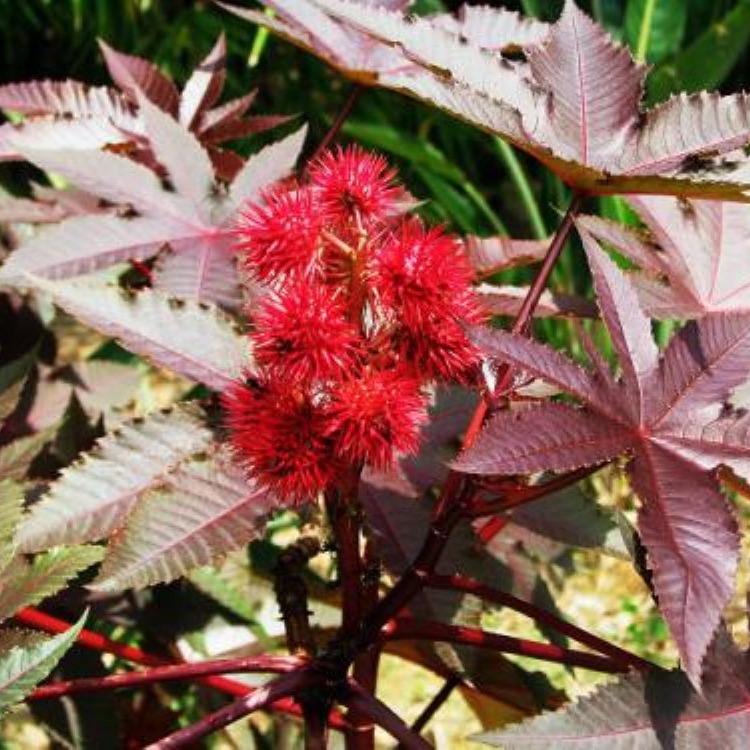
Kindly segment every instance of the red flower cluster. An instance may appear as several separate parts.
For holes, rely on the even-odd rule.
[[[425,385],[433,380],[466,382],[475,376],[479,355],[464,334],[463,325],[481,321],[484,315],[471,285],[472,272],[459,241],[438,229],[426,229],[418,218],[403,216],[410,202],[384,158],[353,148],[329,152],[311,166],[306,182],[266,192],[261,203],[247,206],[237,227],[239,258],[246,271],[267,289],[254,314],[252,339],[258,371],[246,383],[237,383],[224,397],[228,428],[237,454],[256,478],[290,502],[310,499],[353,468],[366,464],[386,468],[397,455],[417,452],[420,428],[426,419]]]

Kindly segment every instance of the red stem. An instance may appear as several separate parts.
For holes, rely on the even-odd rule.
[[[510,523],[510,517],[505,515],[500,515],[489,519],[477,528],[477,534],[482,543],[486,545]]]
[[[387,706],[365,690],[352,680],[349,680],[340,701],[350,709],[368,716],[372,721],[397,739],[406,750],[431,750],[431,745],[407,726],[403,720]]]
[[[345,635],[354,634],[361,620],[361,598],[362,566],[359,547],[359,524],[357,503],[347,502],[348,498],[341,494],[338,489],[333,489],[326,494],[327,513],[335,536],[338,565],[338,574],[342,595],[342,625]],[[359,475],[357,471],[357,479],[352,483],[356,486]]]
[[[166,737],[148,746],[148,750],[165,750],[192,746],[199,740],[238,720],[244,718],[254,711],[265,708],[278,701],[320,684],[321,677],[309,670],[300,670],[277,677],[266,685],[256,689],[249,695],[224,707],[193,724]]]
[[[371,540],[367,538],[362,559],[363,573],[364,577],[361,590],[361,612],[370,612],[378,604],[380,571],[379,560],[376,558]],[[358,652],[354,660],[352,674],[354,681],[371,695],[376,695],[378,673],[381,654],[380,645],[374,644]],[[355,712],[349,717],[353,728],[347,735],[347,742],[353,750],[373,750],[375,743],[375,725],[369,718],[361,714]]]
[[[395,640],[426,640],[447,642],[474,646],[551,662],[613,674],[628,671],[622,665],[602,656],[510,636],[490,633],[477,628],[448,625],[442,623],[418,620],[410,618],[400,618],[390,622],[384,629],[381,637],[384,641]]]
[[[137,648],[113,641],[93,631],[82,629],[77,639],[77,643],[92,650],[110,654],[134,663],[150,667],[163,667],[174,663],[166,659],[143,651]],[[16,614],[14,619],[20,623],[53,634],[58,634],[69,630],[72,624],[32,608],[25,608]],[[197,678],[197,682],[209,686],[229,695],[238,696],[247,696],[256,690],[242,683],[219,676],[205,676]],[[297,716],[302,716],[299,706],[291,700],[283,699],[270,706],[273,710]],[[329,725],[333,728],[343,731],[349,727],[339,712],[333,710],[329,717]]]
[[[44,685],[36,689],[28,696],[26,700],[37,700],[111,689],[118,689],[141,686],[157,682],[192,679],[203,676],[231,673],[254,672],[285,673],[292,671],[304,665],[307,661],[293,657],[260,656],[240,659],[227,659],[150,668],[144,671],[119,674],[98,678],[89,678],[67,681],[60,681]],[[246,687],[246,692],[252,688]]]
[[[574,193],[571,203],[553,237],[546,255],[510,329],[513,334],[529,334],[533,314],[547,285],[553,269],[565,245],[585,196],[579,193]],[[498,371],[496,384],[493,393],[479,403],[464,436],[463,447],[468,448],[474,443],[480,431],[497,395],[502,395],[512,382],[512,368],[504,364]]]
[[[317,147],[307,163],[312,165],[331,144],[337,136],[343,125],[350,115],[357,100],[362,92],[362,86],[355,84],[351,89],[345,102],[328,131]]]
[[[499,498],[489,500],[474,504],[471,508],[470,516],[476,518],[496,513],[502,513],[568,487],[584,479],[597,471],[606,464],[600,463],[595,465],[580,468],[560,475],[551,480],[539,484],[529,485],[522,485],[510,488],[506,493]]]
[[[425,578],[433,572],[453,529],[460,519],[465,516],[474,493],[471,482],[466,480],[466,476],[452,470],[445,481],[427,537],[414,563],[366,618],[360,631],[359,644],[361,648],[377,640],[384,625],[390,620],[415,596],[422,590]],[[511,330],[517,332],[526,332],[536,307],[573,226],[575,217],[579,211],[585,196],[576,192],[568,209],[552,240],[542,265],[523,303]],[[462,441],[464,448],[469,447],[478,435],[490,407],[486,398],[478,405]],[[499,375],[496,393],[510,382],[511,370],[506,366]]]
[[[424,582],[434,569],[455,525],[463,518],[464,511],[460,501],[446,507],[445,512],[433,520],[430,526],[424,543],[414,562],[364,620],[358,639],[359,648],[362,648],[377,641],[384,626],[415,596],[424,588]]]
[[[110,654],[131,662],[146,666],[163,666],[170,663],[167,659],[144,652],[138,648],[113,641],[91,630],[81,629],[77,639],[77,643],[90,649]],[[44,613],[33,608],[26,608],[19,611],[14,617],[17,622],[53,634],[58,634],[66,631],[71,627],[70,623]]]
[[[326,750],[328,746],[328,724],[326,720],[325,711],[316,710],[315,706],[308,705],[303,707],[305,737],[304,738],[304,746],[305,750]],[[347,733],[347,741],[349,736]]]
[[[549,612],[521,599],[483,584],[473,579],[458,575],[432,575],[426,582],[426,586],[439,589],[464,592],[513,610],[549,627],[553,628],[574,640],[595,650],[620,664],[624,669],[633,668],[643,671],[648,670],[652,665],[647,661],[618,647],[599,637],[559,618]]]

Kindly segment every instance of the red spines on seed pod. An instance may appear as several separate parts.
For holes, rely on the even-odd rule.
[[[264,298],[254,307],[251,333],[256,369],[247,383],[238,383],[223,397],[227,425],[236,454],[254,477],[288,503],[309,500],[367,464],[383,470],[399,456],[418,452],[421,426],[426,422],[426,385],[434,381],[470,382],[481,359],[463,329],[485,317],[471,284],[473,273],[458,241],[440,229],[427,229],[418,218],[402,218],[407,196],[384,159],[355,147],[326,153],[309,168],[307,182],[266,192],[260,205],[246,206],[236,231],[241,261],[251,276],[267,285]]]
[[[382,371],[373,370],[341,383],[331,394],[330,400],[326,407],[327,429],[333,439],[336,453],[343,460],[351,464],[366,463],[381,469],[391,464],[396,453],[413,454],[418,450],[420,428],[427,421],[426,399],[419,380],[412,376],[390,370]]]
[[[425,228],[421,221],[415,218],[409,218],[390,234],[372,255],[369,270],[369,281],[384,306],[393,311],[403,325],[416,331],[428,321],[438,319],[474,322],[483,318],[480,303],[471,288],[473,273],[462,247],[455,237],[446,234],[439,228]]]
[[[299,384],[305,384],[313,380],[339,379],[352,369],[357,360],[360,341],[356,328],[347,320],[347,310],[343,297],[343,290],[304,278],[294,278],[268,294],[259,305],[255,319],[254,352],[257,362],[272,375]]]
[[[368,229],[402,212],[405,192],[396,182],[396,173],[381,156],[367,152],[355,146],[345,149],[335,149],[324,154],[309,169],[310,183],[314,190],[321,215],[328,224],[341,227],[351,224],[362,229]]]
[[[237,455],[250,469],[256,480],[267,486],[288,502],[299,502],[313,498],[333,481],[342,468],[333,451],[333,440],[327,435],[325,416],[308,394],[298,389],[285,387],[278,383],[249,380],[245,383],[237,383],[222,397],[231,443]]]
[[[243,265],[256,279],[267,282],[279,276],[299,273],[306,274],[314,270],[323,224],[312,193],[308,189],[296,187],[290,189],[281,187],[266,191],[261,202],[245,206],[236,225],[237,247]]]

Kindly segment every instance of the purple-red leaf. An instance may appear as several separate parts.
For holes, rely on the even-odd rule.
[[[203,111],[210,109],[220,97],[226,77],[226,44],[225,35],[221,33],[212,49],[207,56],[197,67],[193,72],[185,85],[180,98],[179,111],[179,119],[182,124],[190,128]]]
[[[646,674],[632,674],[604,686],[572,705],[516,725],[483,734],[478,739],[486,744],[512,750],[527,750],[531,748],[576,748],[580,750],[597,750],[602,747],[647,750],[663,748],[720,748],[728,750],[740,750],[746,747],[750,720],[750,673],[748,656],[724,638],[718,638],[707,658],[702,693],[696,694],[683,673],[655,669]]]
[[[375,39],[346,26],[329,15],[315,3],[307,0],[266,0],[265,5],[275,12],[273,16],[221,2],[217,3],[230,12],[253,23],[258,24],[318,55],[350,78],[366,83],[372,83],[380,72],[397,70],[411,66],[402,53],[391,45]],[[387,4],[369,3],[359,7],[365,12],[388,12]]]
[[[183,575],[193,568],[211,563],[228,552],[241,547],[263,532],[266,516],[277,506],[278,500],[266,490],[250,481],[229,451],[214,444],[207,452],[183,463],[164,477],[162,484],[145,493],[127,518],[123,529],[110,542],[99,575],[91,587],[97,590],[110,592],[168,582]]]
[[[156,158],[166,170],[177,192],[189,200],[195,213],[204,221],[210,222],[212,207],[210,203],[210,195],[215,181],[213,166],[208,154],[193,134],[185,127],[142,96],[139,96],[139,108],[145,124],[146,133]]]
[[[151,256],[166,243],[175,240],[179,227],[170,227],[168,222],[145,218],[126,219],[113,216],[79,216],[70,218],[57,225],[39,231],[37,235],[18,250],[12,253],[0,271],[0,284],[23,286],[26,280],[24,274],[31,273],[51,279],[59,279],[84,274],[131,259],[139,260]]]
[[[484,428],[475,450],[469,450],[454,463],[455,468],[465,472],[480,474],[526,474],[544,471],[565,471],[606,461],[622,453],[628,446],[628,439],[617,425],[598,418],[595,414],[561,403],[548,403],[541,406],[501,412],[494,416]]]
[[[641,111],[640,102],[646,70],[571,1],[567,0],[561,17],[544,36],[542,26],[520,24],[513,14],[485,9],[475,13],[484,30],[445,17],[414,17],[349,0],[265,0],[265,4],[281,13],[271,21],[257,11],[234,11],[311,51],[354,80],[403,91],[507,139],[534,155],[575,188],[588,193],[663,193],[748,201],[749,171],[743,156],[734,152],[750,140],[750,99],[744,95],[723,96],[703,93],[675,98],[651,111]],[[511,60],[490,49],[489,29],[505,48],[523,44],[527,59]],[[731,153],[738,161],[725,163],[718,156]],[[349,48],[356,41],[359,55]]]
[[[542,120],[537,138],[554,147],[555,153],[565,159],[574,160],[586,165],[610,169],[605,155],[621,147],[626,140],[640,101],[646,69],[635,63],[626,48],[615,47],[609,37],[587,16],[577,9],[574,3],[567,1],[560,18],[545,41],[528,49],[530,71],[534,81],[552,94],[547,117]]]
[[[671,341],[660,360],[651,335],[649,322],[640,310],[631,284],[583,231],[597,292],[599,305],[620,360],[623,376],[617,382],[601,364],[589,377],[560,354],[510,333],[485,331],[475,336],[476,343],[496,360],[545,379],[575,395],[587,408],[581,412],[568,405],[548,403],[517,414],[502,412],[492,418],[473,446],[455,464],[459,469],[476,473],[524,474],[531,471],[594,464],[606,458],[606,448],[631,456],[627,469],[642,503],[640,525],[659,603],[678,646],[687,673],[695,685],[701,684],[701,662],[730,594],[738,556],[739,541],[733,516],[719,489],[713,470],[724,463],[746,478],[750,473],[749,417],[723,404],[735,388],[746,380],[750,361],[750,315],[713,315],[684,327]]]
[[[750,312],[750,267],[747,263],[747,248],[750,241],[750,209],[745,206],[714,201],[678,200],[665,197],[635,196],[628,200],[648,226],[648,234],[594,217],[581,218],[580,224],[598,240],[607,242],[638,264],[642,271],[635,278],[641,302],[651,315],[662,318],[696,318],[714,312]]]
[[[82,151],[127,143],[132,137],[106,117],[88,117],[69,120],[65,115],[48,116],[30,117],[16,124],[6,123],[0,125],[0,161],[19,160],[24,158],[22,151],[26,149],[48,149],[69,150],[74,153]]]
[[[147,60],[120,52],[107,45],[102,39],[98,41],[111,77],[119,87],[133,102],[137,101],[137,95],[139,91],[157,106],[174,116],[178,113],[179,95],[175,86],[157,67]]]
[[[156,291],[148,289],[134,294],[88,281],[50,281],[30,276],[29,284],[43,291],[59,306],[89,326],[120,341],[125,348],[148,358],[158,365],[217,390],[225,390],[248,369],[250,356],[246,338],[239,333],[230,319],[217,310],[189,301],[172,299]]]
[[[701,663],[718,623],[721,612],[734,591],[734,578],[739,556],[739,540],[736,521],[713,476],[668,448],[663,448],[654,441],[642,445],[628,468],[635,490],[644,501],[638,520],[638,528],[647,551],[660,608],[680,649],[684,669],[695,685],[700,684]]]
[[[435,14],[429,18],[438,26],[459,36],[484,49],[506,51],[521,48],[533,43],[540,43],[549,33],[548,25],[533,18],[523,16],[513,11],[487,6],[461,5],[456,16],[449,14]]]
[[[228,309],[236,308],[241,300],[240,288],[233,256],[213,243],[199,243],[178,252],[169,252],[159,260],[154,275],[154,287],[178,298],[200,301],[213,301]]]
[[[117,123],[124,123],[133,119],[132,109],[117,91],[108,87],[91,87],[74,80],[58,81],[42,80],[7,84],[0,87],[0,108],[12,110],[27,115],[66,115],[79,118],[88,117],[110,118]]]
[[[0,272],[0,282],[23,285],[26,272],[49,278],[63,278],[102,269],[120,261],[147,259],[166,247],[172,254],[188,253],[184,260],[166,260],[156,284],[174,294],[192,293],[187,299],[224,305],[239,302],[238,279],[232,256],[232,224],[235,212],[246,199],[257,198],[260,191],[292,171],[304,137],[304,129],[265,149],[245,163],[228,191],[215,182],[212,160],[191,132],[139,94],[141,111],[156,160],[163,165],[175,189],[167,191],[156,173],[143,165],[108,151],[22,150],[27,159],[44,170],[58,172],[84,191],[136,210],[141,214],[131,220],[112,215],[71,217],[16,249]]]

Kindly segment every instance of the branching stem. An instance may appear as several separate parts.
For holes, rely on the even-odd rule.
[[[157,668],[173,665],[169,660],[143,651],[137,648],[113,641],[91,630],[84,629],[79,633],[77,644],[92,650],[113,655],[124,660],[144,666]],[[53,634],[58,634],[69,630],[72,624],[32,608],[25,608],[16,614],[14,619],[24,625]],[[196,682],[206,685],[232,696],[248,696],[256,690],[243,683],[217,675],[208,675],[196,678]],[[301,717],[301,710],[295,702],[286,698],[274,702],[270,709]],[[339,712],[333,710],[329,716],[329,727],[344,731],[348,726]],[[222,672],[227,673],[238,670],[224,669],[229,660],[222,660]],[[144,670],[141,674],[149,674],[149,670]],[[203,662],[204,667],[213,662]]]
[[[450,625],[437,622],[416,620],[412,618],[402,617],[392,621],[383,629],[382,638],[386,642],[390,640],[425,640],[446,642],[473,646],[516,655],[612,674],[625,672],[628,668],[610,658],[526,639],[492,633],[476,628]]]
[[[405,724],[402,719],[387,706],[357,684],[353,680],[349,680],[346,688],[340,699],[343,704],[348,706],[350,710],[359,712],[365,715],[399,741],[405,750],[431,750],[431,745]]]
[[[257,710],[262,709],[279,700],[299,693],[314,686],[320,682],[320,676],[308,670],[298,670],[276,678],[264,686],[255,690],[249,695],[222,708],[206,716],[197,722],[162,739],[148,746],[147,750],[173,750],[180,748],[193,746],[202,738],[226,726],[247,716]]]
[[[97,692],[109,689],[120,689],[134,687],[161,682],[193,679],[204,676],[232,673],[252,672],[285,673],[290,672],[304,665],[303,660],[292,657],[259,656],[247,658],[214,660],[200,663],[182,664],[151,668],[145,671],[111,675],[104,677],[55,682],[35,689],[26,699],[31,700],[39,700],[83,693]]]
[[[643,671],[648,670],[652,665],[647,661],[638,657],[595,635],[557,617],[553,614],[531,603],[520,599],[508,593],[500,591],[468,577],[457,575],[431,575],[425,584],[429,587],[453,591],[460,591],[513,610],[526,616],[537,622],[552,628],[578,642],[595,650],[621,665],[624,669],[633,668]]]

